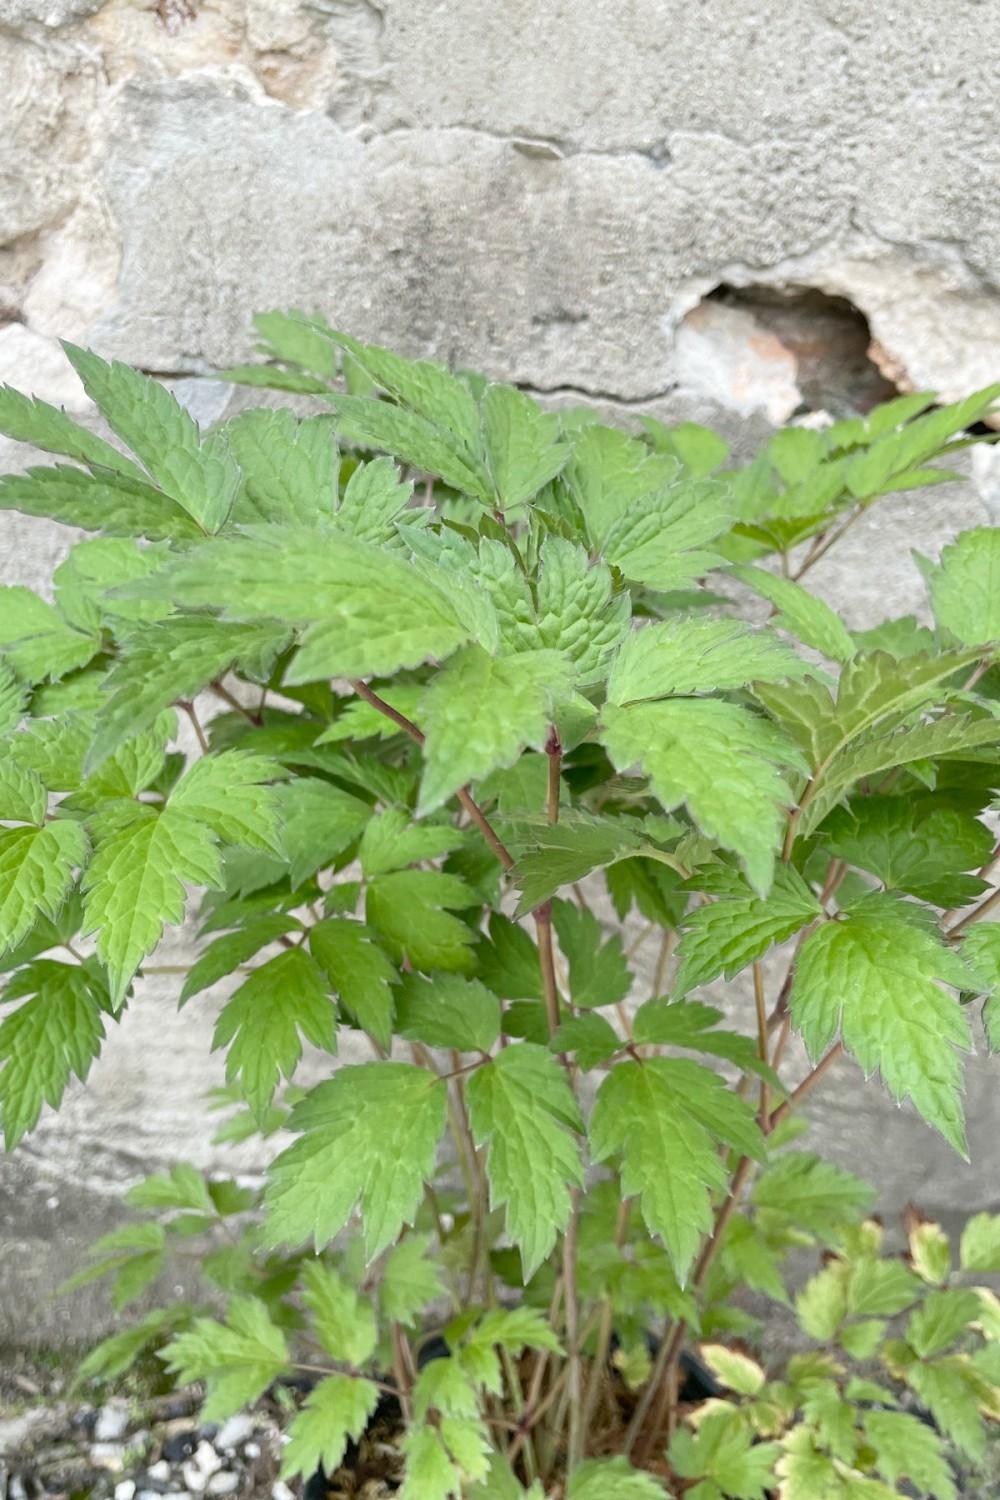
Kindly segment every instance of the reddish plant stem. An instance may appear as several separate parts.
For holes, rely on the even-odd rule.
[[[844,1046],[842,1042],[836,1042],[784,1102],[771,1114],[767,1129],[772,1130],[813,1089],[826,1072],[844,1053]]]
[[[755,961],[752,968],[758,1035],[758,1054],[761,1062],[767,1064],[769,1060],[768,1024],[762,967],[760,961]],[[761,1129],[766,1132],[768,1127],[769,1109],[769,1095],[767,1082],[763,1077],[760,1081],[759,1106],[759,1118]]]

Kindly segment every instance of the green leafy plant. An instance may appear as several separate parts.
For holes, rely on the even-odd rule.
[[[795,1146],[797,1104],[843,1059],[854,1062],[965,1152],[960,1079],[972,1005],[982,1003],[988,1041],[999,1033],[1000,948],[988,876],[997,854],[984,817],[1000,790],[995,529],[966,531],[926,568],[934,628],[904,618],[855,634],[801,580],[880,496],[953,477],[937,465],[996,404],[1000,386],[948,407],[915,395],[820,431],[791,427],[742,468],[707,429],[646,421],[638,438],[600,423],[590,411],[546,412],[519,390],[370,347],[298,313],[260,317],[265,360],[227,377],[316,398],[317,415],[253,409],[204,433],[159,383],[70,345],[67,354],[123,451],[43,403],[0,391],[0,430],[68,461],[0,480],[0,505],[95,531],[55,570],[52,603],[16,586],[0,590],[0,942],[8,1008],[0,1027],[0,1111],[9,1148],[89,1070],[194,891],[205,945],[177,984],[185,1006],[227,982],[213,1043],[225,1056],[223,1142],[258,1134],[275,1145],[264,1193],[180,1165],[133,1188],[128,1201],[145,1216],[100,1241],[78,1281],[109,1275],[119,1308],[139,1297],[178,1249],[193,1251],[227,1309],[171,1304],[122,1329],[87,1356],[80,1379],[114,1378],[148,1348],[182,1381],[204,1381],[208,1416],[219,1419],[296,1373],[316,1380],[290,1427],[285,1475],[335,1470],[387,1396],[400,1403],[402,1500],[563,1495],[569,1500],[855,1496],[955,1494],[949,1454],[980,1455],[986,1418],[1000,1416],[1000,1303],[969,1276],[1000,1269],[1000,1219],[979,1215],[964,1232],[956,1271],[944,1231],[913,1219],[906,1259],[886,1255],[864,1183]],[[756,1329],[741,1300],[747,1288],[790,1308],[786,1257],[812,1245],[826,1258],[793,1303],[813,1349],[773,1378],[745,1350]],[[695,1403],[678,1382],[695,1342],[719,1392]],[[310,1089],[293,1081],[306,1047],[326,1064]],[[793,1032],[810,1061],[785,1058]]]

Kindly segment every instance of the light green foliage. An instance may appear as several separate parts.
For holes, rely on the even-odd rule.
[[[425,734],[423,774],[418,812],[434,811],[465,783],[479,781],[495,769],[512,765],[526,747],[544,748],[555,703],[566,669],[560,654],[550,651],[525,652],[514,656],[495,658],[478,646],[469,646],[453,657],[436,676],[422,698],[418,713]]]
[[[93,975],[85,968],[40,958],[24,967],[9,982],[3,994],[3,1002],[23,1001],[15,1010],[6,1013],[0,1025],[0,1119],[8,1150],[37,1123],[44,1102],[57,1108],[71,1075],[85,1082],[92,1061],[98,1056],[104,1036],[101,990]]]
[[[1000,640],[1000,529],[981,527],[964,532],[943,551],[939,567],[931,573],[930,588],[935,618],[939,626],[964,645],[979,645]]]
[[[457,876],[433,871],[408,870],[379,876],[369,882],[367,889],[367,918],[388,950],[398,961],[404,954],[415,968],[470,972],[474,962],[471,951],[476,934],[452,912],[474,904],[475,895],[468,885]]]
[[[429,978],[413,974],[405,976],[395,995],[397,1033],[404,1038],[423,1042],[433,1047],[450,1048],[460,1051],[489,1051],[498,1039],[501,1025],[501,1011],[498,999],[478,981],[465,978],[458,974],[441,973]]]
[[[775,856],[783,824],[783,810],[793,798],[780,768],[799,763],[796,748],[770,725],[742,707],[712,699],[679,699],[624,707],[608,705],[603,712],[603,741],[615,766],[624,772],[637,762],[649,777],[652,789],[666,812],[684,805],[701,831],[727,849],[738,854],[752,887],[763,896],[772,882]]]
[[[181,920],[186,886],[220,884],[218,840],[261,848],[273,847],[277,822],[271,794],[260,782],[274,773],[272,763],[250,753],[232,751],[213,760],[202,759],[179,781],[162,812],[147,803],[116,801],[97,813],[89,825],[95,851],[84,876],[84,929],[97,932],[97,951],[108,971],[113,1003],[119,1007],[139,965],[158,943],[165,923]]]
[[[839,1028],[845,1045],[868,1074],[878,1069],[894,1098],[910,1097],[923,1116],[962,1154],[966,1148],[960,1089],[960,1065],[955,1049],[969,1049],[968,1026],[956,1002],[940,984],[962,988],[969,980],[958,958],[932,935],[915,910],[887,897],[872,896],[859,903],[842,922],[823,924],[806,939],[799,958],[790,1000],[792,1017],[815,1059],[831,1044]]]
[[[643,1063],[621,1062],[606,1078],[598,1095],[590,1125],[590,1145],[597,1161],[621,1154],[622,1189],[639,1197],[642,1214],[651,1232],[661,1237],[683,1282],[695,1257],[702,1234],[712,1226],[710,1192],[722,1188],[727,1180],[717,1150],[722,1140],[755,1157],[763,1154],[763,1145],[748,1106],[729,1092],[720,1077],[687,1060],[656,1058]],[[670,1173],[661,1170],[666,1158],[676,1164]]]
[[[153,722],[161,711],[179,699],[192,699],[214,679],[223,677],[233,663],[259,665],[272,661],[288,635],[272,625],[228,625],[205,616],[185,615],[148,625],[139,633],[123,637],[123,654],[107,676],[104,691],[107,696],[99,710],[93,743],[88,758],[88,768],[93,769],[125,740]]]
[[[311,926],[309,937],[311,950],[343,1004],[356,1022],[373,1037],[378,1044],[388,1049],[391,1041],[394,1001],[391,987],[397,980],[397,971],[373,939],[372,933],[364,925],[349,919],[332,918]]]
[[[373,1259],[395,1239],[403,1223],[412,1221],[426,1179],[431,1176],[436,1149],[444,1127],[445,1099],[443,1086],[432,1082],[424,1070],[402,1063],[378,1063],[342,1068],[333,1079],[314,1088],[292,1112],[291,1126],[303,1136],[277,1158],[270,1172],[268,1235],[273,1243],[297,1244],[312,1239],[320,1249],[335,1237],[360,1205],[367,1259]]]
[[[82,828],[70,820],[38,826],[24,825],[0,829],[0,951],[12,950],[27,936],[38,917],[54,919],[67,896],[72,883],[74,869],[84,861],[87,851],[87,838]]]
[[[507,1230],[520,1249],[526,1278],[531,1276],[552,1249],[558,1232],[565,1228],[571,1209],[570,1188],[582,1185],[583,1176],[578,1147],[571,1132],[583,1130],[579,1109],[556,1060],[545,1049],[526,1043],[503,1050],[490,1065],[475,1072],[467,1088],[471,1126],[478,1145],[487,1144],[487,1169],[493,1206],[505,1206]]]
[[[871,1190],[845,1169],[797,1148],[802,1092],[838,1083],[836,1041],[962,1150],[961,1062],[980,1003],[990,1045],[1000,1046],[1000,939],[989,898],[998,758],[996,528],[967,531],[924,568],[937,626],[896,619],[855,635],[803,585],[813,563],[879,496],[948,479],[937,460],[973,440],[1000,387],[945,407],[920,394],[822,429],[794,425],[741,465],[707,428],[642,420],[635,437],[602,424],[592,408],[550,411],[518,389],[376,348],[295,309],[256,320],[264,359],[231,378],[321,398],[310,416],[260,406],[204,432],[160,383],[80,349],[68,352],[115,439],[99,439],[55,408],[0,389],[0,432],[57,455],[53,465],[0,479],[0,504],[100,534],[72,547],[45,590],[0,587],[0,1117],[10,1147],[87,1075],[109,1028],[144,1006],[162,934],[197,908],[204,949],[175,981],[182,1004],[221,982],[214,1041],[226,1054],[217,1139],[272,1157],[263,1189],[175,1163],[124,1195],[134,1219],[101,1238],[70,1288],[106,1278],[115,1308],[130,1307],[183,1253],[217,1301],[158,1309],[95,1349],[80,1377],[101,1382],[157,1351],[175,1380],[205,1382],[211,1421],[268,1396],[288,1413],[284,1477],[331,1473],[363,1434],[388,1378],[404,1385],[402,1500],[639,1500],[681,1489],[693,1500],[881,1500],[902,1490],[953,1500],[952,1452],[977,1460],[1000,1405],[1000,1299],[974,1281],[1000,1269],[998,1216],[977,1214],[954,1246],[942,1226],[908,1212],[906,1256],[886,1252]],[[793,1305],[806,1348],[775,1372],[754,1356],[767,1343],[744,1292],[791,1307],[789,1255],[815,1259]],[[723,1393],[656,1428],[682,1343],[695,1338]],[[306,1046],[329,1075],[306,1093],[295,1077]],[[800,1032],[817,1072],[783,1076]],[[741,620],[733,580],[764,602]]]
[[[64,347],[85,388],[119,438],[132,450],[156,485],[179,504],[206,533],[218,531],[229,514],[239,480],[239,471],[226,444],[211,437],[203,441],[194,421],[163,385],[117,362],[107,363],[90,352],[67,343]]]
[[[284,1334],[272,1321],[264,1303],[248,1297],[231,1300],[225,1323],[207,1318],[198,1319],[189,1330],[178,1335],[167,1347],[162,1356],[181,1384],[203,1379],[207,1392],[203,1409],[207,1420],[221,1421],[258,1396],[289,1364],[289,1354]]]
[[[831,853],[875,875],[887,889],[903,891],[935,905],[946,907],[970,904],[986,887],[977,876],[962,873],[988,863],[994,842],[988,829],[974,817],[954,807],[939,806],[902,796],[870,796],[853,799],[848,806],[837,809],[824,823],[821,838]]]
[[[286,1479],[300,1474],[309,1476],[320,1466],[332,1476],[344,1457],[348,1440],[360,1437],[377,1404],[378,1389],[371,1381],[342,1374],[331,1374],[324,1378],[308,1396],[303,1409],[290,1426],[288,1443],[283,1455],[282,1474]]]
[[[301,1037],[328,1052],[336,1051],[336,1017],[319,964],[300,948],[292,948],[264,962],[236,991],[218,1016],[212,1048],[227,1048],[226,1081],[239,1080],[243,1094],[258,1120],[264,1119],[280,1076],[290,1080],[301,1057]]]
[[[68,621],[57,607],[49,604],[26,587],[0,587],[0,647],[16,674],[26,682],[37,683],[47,677],[56,680],[89,662],[99,648],[99,638],[93,630],[81,631]]]
[[[386,1257],[379,1292],[381,1310],[386,1317],[405,1326],[414,1326],[427,1304],[439,1297],[444,1289],[439,1269],[429,1255],[430,1236],[411,1234],[397,1244]]]
[[[759,897],[736,872],[720,870],[700,883],[715,899],[688,912],[684,920],[678,952],[681,960],[675,982],[679,994],[717,978],[721,973],[727,980],[767,952],[773,944],[783,942],[820,915],[820,906],[795,869],[783,865],[776,870],[774,882],[766,898]]]
[[[775,681],[806,674],[811,668],[768,630],[754,630],[741,621],[681,617],[632,632],[618,653],[608,680],[608,697],[613,704],[622,705],[639,701],[743,687],[753,681]]]
[[[636,1470],[623,1457],[585,1462],[575,1472],[570,1483],[567,1500],[659,1500],[665,1493],[660,1483],[650,1475]]]
[[[791,580],[755,567],[743,565],[732,568],[733,575],[760,596],[771,602],[777,608],[774,625],[785,630],[834,661],[848,661],[855,653],[854,641],[838,615],[822,600],[808,593],[805,588]]]
[[[484,393],[481,404],[483,439],[486,463],[492,478],[500,511],[506,511],[532,498],[560,471],[570,454],[571,446],[558,440],[559,424],[557,417],[544,413],[535,401],[512,386],[491,384]]]
[[[699,1500],[713,1500],[713,1496],[731,1497],[735,1500],[763,1500],[770,1486],[779,1450],[775,1443],[754,1443],[751,1433],[734,1412],[718,1412],[707,1416],[693,1437],[686,1429],[679,1432],[670,1447],[670,1458],[673,1469],[683,1478],[702,1481],[688,1492]]]

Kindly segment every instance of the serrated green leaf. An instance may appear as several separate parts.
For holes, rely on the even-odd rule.
[[[0,648],[18,676],[28,683],[34,684],[48,678],[55,680],[88,663],[99,649],[100,639],[93,631],[83,632],[68,623],[60,612],[25,586],[0,587]]]
[[[340,331],[326,330],[328,339],[352,357],[345,361],[345,373],[353,360],[374,385],[431,423],[438,424],[459,440],[460,446],[471,453],[479,450],[480,418],[475,399],[468,384],[436,362],[407,360],[394,352],[377,346],[364,344]]]
[[[274,791],[282,833],[282,840],[290,865],[290,876],[293,887],[300,885],[319,870],[330,864],[357,839],[371,815],[370,805],[329,782],[313,777],[299,777],[276,787]]]
[[[41,827],[25,825],[0,829],[0,952],[14,948],[25,938],[39,917],[55,919],[72,886],[74,870],[85,861],[88,849],[87,837],[80,825],[71,821],[56,821]]]
[[[399,977],[396,969],[378,946],[369,927],[348,918],[331,918],[311,927],[309,934],[310,948],[343,1003],[360,1027],[368,1032],[384,1049],[390,1046],[395,1005],[393,988]]]
[[[362,447],[385,453],[423,472],[440,478],[455,489],[489,504],[493,501],[493,486],[482,464],[455,435],[416,413],[384,402],[355,396],[334,395],[330,397],[335,413],[337,434]]]
[[[148,483],[137,469],[132,473],[114,473],[110,467],[98,469],[93,475],[62,464],[51,468],[30,468],[26,473],[0,476],[0,510],[14,510],[111,536],[141,537],[154,541],[167,539],[190,540],[203,535],[197,524],[177,503]]]
[[[191,967],[185,979],[180,996],[181,1004],[231,973],[265,947],[278,941],[281,937],[299,926],[297,920],[289,914],[268,913],[250,922],[243,928],[223,936],[210,945]]]
[[[126,1192],[125,1199],[130,1207],[142,1209],[187,1209],[197,1213],[215,1215],[215,1206],[204,1176],[190,1164],[181,1162],[171,1167],[168,1173],[152,1174]]]
[[[431,1254],[431,1238],[423,1235],[408,1235],[390,1251],[386,1258],[379,1287],[380,1307],[385,1317],[408,1327],[416,1326],[426,1306],[444,1293],[444,1286],[439,1268]]]
[[[399,1500],[458,1500],[465,1480],[482,1480],[487,1474],[491,1452],[484,1425],[477,1419],[444,1416],[434,1425],[415,1425],[404,1440],[406,1467],[404,1483],[399,1493]]]
[[[571,1016],[560,1025],[551,1039],[550,1048],[557,1053],[574,1052],[579,1066],[586,1071],[604,1062],[620,1049],[622,1042],[609,1022],[595,1012],[589,1012],[579,1016]]]
[[[8,437],[46,452],[63,456],[143,479],[142,471],[125,455],[88,429],[73,421],[64,410],[35,397],[29,397],[9,386],[0,386],[0,431]]]
[[[320,1261],[306,1262],[303,1271],[304,1291],[303,1300],[312,1316],[313,1326],[324,1349],[333,1359],[355,1366],[362,1366],[374,1353],[377,1340],[377,1332],[374,1311],[370,1301],[361,1296],[346,1278]]]
[[[23,1003],[0,1022],[0,1115],[8,1151],[37,1123],[43,1103],[58,1107],[71,1075],[85,1082],[92,1061],[98,1056],[104,1036],[100,999],[88,970],[46,959],[35,961],[17,973],[4,992],[4,1000],[23,999]]]
[[[736,565],[729,570],[737,579],[776,607],[775,626],[788,632],[834,661],[847,661],[854,655],[856,647],[851,635],[838,615],[823,601],[792,580],[749,565]]]
[[[329,390],[329,378],[336,376],[338,363],[337,351],[330,338],[330,332],[320,319],[313,318],[295,307],[284,311],[273,311],[255,314],[252,322],[265,343],[257,346],[261,352],[284,363],[295,365],[326,378],[319,389]]]
[[[405,974],[395,994],[397,1034],[407,1039],[421,1041],[432,1047],[448,1048],[462,1052],[477,1051],[488,1052],[499,1037],[501,1016],[499,1000],[477,980],[465,978],[458,974],[441,973],[429,979],[415,974]]]
[[[283,846],[279,830],[279,805],[268,782],[282,775],[281,768],[273,761],[249,751],[231,750],[201,758],[190,767],[172,791],[169,801],[171,811],[195,819],[209,827],[218,838],[228,844],[270,852],[279,852]]]
[[[735,1409],[709,1411],[693,1435],[683,1427],[675,1436],[669,1450],[671,1466],[683,1479],[694,1480],[700,1478],[718,1487],[715,1493],[739,1500],[762,1500],[774,1484],[774,1467],[780,1453],[778,1444],[756,1441],[751,1429]],[[708,1494],[698,1495],[699,1487],[685,1491],[700,1500],[707,1500]],[[731,1358],[733,1351],[725,1351]]]
[[[682,994],[721,975],[730,980],[751,962],[761,957],[774,944],[783,942],[821,914],[819,904],[797,871],[786,864],[776,868],[774,882],[767,898],[760,898],[736,872],[719,872],[710,887],[714,900],[689,911],[683,919],[678,955],[680,962],[675,982],[676,993]]]
[[[862,1421],[866,1438],[874,1452],[877,1472],[891,1485],[897,1485],[901,1479],[908,1479],[936,1500],[955,1500],[956,1488],[940,1435],[915,1415],[905,1412],[871,1410],[863,1414]]]
[[[564,887],[582,879],[593,870],[604,867],[643,849],[643,840],[636,830],[616,819],[597,817],[584,811],[568,810],[558,823],[552,824],[544,817],[523,817],[504,827],[505,841],[515,854],[516,865],[513,873],[521,892],[516,915],[532,910]]]
[[[960,642],[972,646],[1000,640],[1000,528],[980,527],[963,532],[942,551],[940,564],[931,574],[930,589],[935,618],[939,626]]]
[[[643,443],[618,429],[598,424],[590,424],[579,433],[566,474],[567,483],[584,517],[591,541],[595,547],[600,547],[614,523],[634,504],[658,493],[676,481],[679,470],[675,457],[651,454]]]
[[[590,1125],[590,1139],[594,1160],[602,1161],[615,1154],[621,1154],[623,1192],[638,1196],[643,1217],[651,1232],[662,1237],[682,1285],[705,1234],[712,1226],[711,1192],[723,1188],[727,1179],[718,1152],[718,1140],[725,1139],[758,1156],[763,1149],[748,1106],[728,1090],[722,1080],[700,1065],[674,1059],[656,1058],[640,1063],[619,1063],[601,1084]]]
[[[507,1232],[521,1251],[525,1280],[530,1278],[553,1248],[557,1234],[565,1228],[571,1211],[570,1187],[582,1186],[583,1176],[578,1147],[568,1129],[582,1130],[578,1107],[559,1064],[546,1049],[525,1042],[503,1049],[493,1062],[477,1070],[467,1081],[466,1093],[471,1125],[477,1145],[487,1147],[487,1173],[492,1207],[505,1207]]]
[[[259,1122],[264,1118],[280,1076],[290,1080],[301,1057],[301,1035],[315,1046],[332,1053],[336,1051],[336,1015],[319,965],[301,948],[291,948],[259,966],[234,993],[219,1015],[213,1038],[213,1051],[227,1046],[226,1077],[229,1083],[239,1079],[244,1096]]]
[[[495,658],[475,644],[462,649],[436,674],[420,701],[419,719],[424,731],[424,768],[417,812],[432,812],[467,782],[479,780],[498,768],[512,765],[527,746],[542,750],[547,739],[556,701],[565,681],[565,663],[558,652],[540,651]]]
[[[286,1479],[300,1475],[311,1476],[319,1467],[331,1477],[343,1461],[349,1439],[356,1441],[360,1438],[377,1405],[379,1388],[371,1381],[343,1374],[331,1374],[323,1379],[309,1394],[302,1409],[289,1426],[287,1446],[283,1450],[281,1474]]]
[[[873,897],[855,907],[844,920],[823,924],[805,940],[799,956],[790,999],[791,1015],[814,1061],[830,1045],[839,1026],[845,1047],[855,1056],[867,1075],[878,1069],[893,1098],[910,1097],[921,1114],[963,1155],[966,1151],[960,1088],[961,1068],[954,1048],[969,1050],[968,1026],[955,999],[940,988],[939,980],[957,987],[968,981],[956,956],[937,941],[928,929],[909,921],[904,907],[887,897]]]
[[[48,804],[47,792],[41,780],[34,772],[11,759],[5,759],[0,764],[0,818],[41,825],[44,820]]]
[[[400,808],[390,808],[372,818],[365,828],[359,851],[363,873],[369,877],[401,869],[411,864],[445,855],[462,845],[466,836],[448,824],[415,823],[408,811]]]
[[[763,896],[771,885],[776,851],[792,793],[778,768],[798,762],[797,749],[770,725],[739,706],[716,700],[685,699],[620,707],[608,704],[603,711],[602,739],[616,768],[625,772],[637,763],[649,776],[654,793],[668,813],[684,803],[701,831],[739,855],[750,883]]]
[[[366,1259],[371,1261],[396,1238],[404,1222],[412,1222],[425,1184],[433,1172],[436,1150],[445,1124],[445,1088],[425,1070],[403,1063],[381,1062],[343,1068],[330,1080],[313,1089],[293,1110],[290,1128],[302,1132],[302,1138],[281,1154],[271,1167],[266,1232],[270,1244],[295,1244],[312,1239],[320,1250],[343,1229],[357,1206],[361,1209]]]
[[[76,1393],[92,1380],[111,1381],[129,1370],[141,1354],[179,1325],[183,1325],[190,1316],[190,1309],[185,1303],[176,1303],[169,1307],[154,1309],[136,1324],[106,1338],[90,1350],[77,1369],[71,1389]]]
[[[916,802],[912,797],[875,796],[855,798],[849,807],[836,809],[824,822],[821,836],[825,846],[836,856],[877,876],[886,888],[905,891],[938,906],[961,906],[976,899],[986,883],[962,872],[976,869],[988,862],[993,846],[992,834],[976,818],[956,808]]]
[[[616,1457],[608,1459],[589,1460],[578,1465],[571,1475],[567,1492],[567,1500],[662,1500],[665,1493],[661,1483],[650,1474],[633,1468],[624,1457]]]
[[[163,385],[118,362],[108,363],[89,351],[64,342],[64,349],[86,389],[118,437],[127,444],[156,483],[207,532],[217,532],[229,513],[239,480],[239,471],[225,445],[202,440],[196,423]]]
[[[412,497],[414,484],[401,482],[398,469],[389,458],[381,458],[358,466],[348,482],[336,517],[336,524],[339,529],[361,540],[375,543],[383,541],[393,534],[392,522],[408,505]]]
[[[561,950],[569,965],[569,989],[573,1005],[582,1009],[616,1004],[627,996],[631,988],[632,978],[623,950],[620,935],[616,933],[605,939],[602,928],[593,913],[564,900],[557,900],[552,903],[552,917]]]
[[[263,1302],[251,1297],[238,1297],[231,1300],[224,1323],[208,1318],[198,1318],[190,1328],[173,1339],[160,1356],[181,1385],[202,1379],[206,1385],[206,1399],[202,1409],[205,1421],[221,1421],[255,1400],[289,1365],[289,1354],[283,1333],[272,1321]]]
[[[205,605],[219,609],[227,619],[250,622],[271,619],[302,627],[301,645],[284,678],[290,686],[335,676],[386,675],[433,658],[444,658],[469,638],[470,631],[457,611],[448,575],[335,531],[272,525],[241,536],[208,542],[182,556],[162,580],[156,579],[156,597],[182,598],[189,607]],[[143,586],[146,598],[153,587],[153,581]]]
[[[963,1229],[960,1244],[960,1264],[964,1271],[989,1272],[1000,1270],[1000,1215],[982,1212],[969,1219]]]
[[[648,443],[656,452],[674,455],[692,476],[700,477],[711,472],[723,463],[729,451],[729,446],[718,434],[701,424],[690,422],[666,425],[652,417],[641,417],[640,421]]]
[[[928,1409],[938,1430],[973,1461],[981,1459],[985,1450],[985,1432],[979,1409],[981,1398],[995,1398],[993,1390],[963,1356],[954,1355],[932,1360],[916,1362],[907,1369],[907,1379],[922,1405]]]
[[[572,450],[569,444],[559,441],[560,423],[557,415],[544,412],[537,402],[513,386],[490,383],[481,400],[482,431],[485,460],[495,488],[497,505],[502,512],[515,507],[534,497],[564,466]]]
[[[654,998],[640,1007],[634,1018],[633,1035],[635,1042],[642,1044],[675,1046],[725,1058],[744,1070],[764,1077],[780,1090],[780,1081],[767,1063],[761,1061],[755,1041],[750,1037],[731,1031],[718,1031],[714,1029],[722,1018],[720,1011],[693,1001],[670,1001]]]
[[[608,700],[616,705],[667,697],[743,687],[754,681],[784,680],[814,670],[773,634],[738,621],[681,616],[646,626],[629,634],[615,660],[608,683]]]
[[[268,623],[244,625],[222,623],[209,616],[185,615],[149,624],[124,636],[122,652],[106,679],[107,696],[97,715],[94,740],[86,761],[90,771],[127,739],[152,723],[161,711],[181,698],[191,699],[214,679],[222,677],[235,664],[274,656],[288,640],[288,632]]]
[[[977,1291],[967,1288],[932,1290],[910,1316],[905,1333],[906,1340],[922,1360],[940,1353],[969,1330],[969,1326],[980,1318],[981,1306]]]
[[[799,1152],[783,1152],[758,1175],[751,1191],[751,1199],[758,1209],[785,1217],[804,1229],[824,1237],[836,1236],[844,1224],[861,1218],[872,1208],[875,1190],[855,1175],[811,1153]]]
[[[97,814],[90,824],[95,852],[83,879],[85,931],[97,933],[97,952],[108,973],[113,1005],[118,1009],[141,962],[158,945],[165,923],[177,924],[183,919],[186,885],[219,885],[221,863],[212,831],[194,818],[168,806],[161,814],[149,805],[122,801]]]
[[[226,423],[223,430],[230,450],[242,473],[242,483],[234,503],[234,519],[243,522],[267,521],[312,524],[318,519],[332,519],[335,506],[339,459],[333,437],[333,421],[326,416],[297,419],[290,410],[258,408],[243,412]]]
[[[526,930],[500,912],[491,912],[489,918],[489,938],[481,934],[476,951],[476,973],[491,991],[505,999],[540,999],[542,994],[540,962],[537,948]]]
[[[439,969],[462,973],[470,973],[475,963],[470,949],[477,935],[467,924],[451,914],[451,909],[461,909],[478,903],[473,890],[456,876],[433,871],[408,870],[378,876],[369,883],[366,895],[366,919],[379,935],[391,955],[401,962],[405,954],[414,968],[425,970]]]
[[[28,692],[27,685],[19,681],[10,663],[0,654],[0,735],[5,735],[18,726],[24,714],[27,702]]]
[[[707,546],[730,526],[733,508],[731,496],[723,486],[711,480],[686,480],[634,505],[613,525],[605,538],[602,551],[606,561],[617,566],[628,579],[659,591],[685,587],[720,563],[719,555]]]
[[[630,601],[627,592],[614,594],[610,570],[603,563],[592,563],[585,549],[562,538],[549,535],[542,544],[537,585],[537,640],[531,644],[559,651],[573,664],[578,681],[586,684],[599,679],[610,653],[627,632],[630,614]]]

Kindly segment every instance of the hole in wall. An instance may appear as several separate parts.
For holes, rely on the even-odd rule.
[[[745,414],[761,410],[776,424],[820,410],[835,418],[865,413],[908,388],[906,374],[874,340],[866,317],[850,300],[809,287],[753,285],[739,288],[721,283],[684,317],[677,333],[677,353],[681,383]]]

